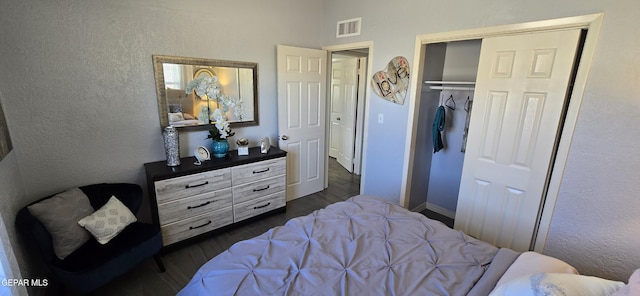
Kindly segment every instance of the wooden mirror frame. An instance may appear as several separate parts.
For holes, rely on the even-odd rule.
[[[184,57],[157,55],[153,55],[153,63],[156,86],[158,108],[161,130],[169,125],[169,109],[165,81],[163,63],[190,65],[199,66],[247,68],[253,70],[253,120],[245,121],[230,122],[231,127],[256,126],[259,124],[258,111],[258,63],[246,62]],[[179,131],[194,131],[207,130],[212,128],[214,124],[198,124],[200,125],[176,126]]]

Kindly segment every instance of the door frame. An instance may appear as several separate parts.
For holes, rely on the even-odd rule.
[[[406,208],[409,206],[413,170],[414,152],[412,148],[415,144],[419,115],[420,96],[422,85],[423,60],[426,45],[432,43],[448,42],[520,34],[577,28],[588,29],[579,66],[576,74],[574,87],[569,100],[569,104],[560,138],[547,189],[547,193],[540,210],[538,227],[533,236],[534,251],[542,252],[545,245],[569,152],[573,134],[576,124],[597,42],[604,15],[603,13],[523,23],[432,34],[417,35],[415,43],[412,76],[418,78],[411,81],[410,89],[413,99],[409,101],[408,119],[403,168],[403,180],[401,184],[400,205]]]
[[[364,96],[364,102],[358,102],[357,112],[364,111],[364,119],[361,124],[357,119],[356,128],[356,142],[360,141],[362,149],[360,158],[361,163],[360,194],[363,194],[364,183],[366,179],[364,175],[366,171],[367,146],[363,144],[367,142],[369,128],[367,119],[369,117],[371,85],[372,69],[373,41],[365,41],[362,42],[334,45],[322,47],[322,49],[327,51],[330,58],[333,52],[367,48],[368,49],[366,77]],[[325,136],[325,151],[327,151],[325,155],[325,166],[324,187],[327,188],[329,180],[328,175],[329,146],[330,112],[325,112],[326,119]],[[329,80],[331,73],[331,61],[328,57],[327,74]],[[327,110],[329,110],[331,100],[327,100]],[[327,83],[328,92],[332,86]],[[358,131],[361,131],[361,137],[358,136]]]

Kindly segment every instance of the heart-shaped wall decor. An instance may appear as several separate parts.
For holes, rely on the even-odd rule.
[[[377,95],[384,99],[403,106],[409,83],[409,75],[410,77],[409,65],[405,57],[399,56],[392,59],[384,70],[375,73],[372,79],[372,87]]]

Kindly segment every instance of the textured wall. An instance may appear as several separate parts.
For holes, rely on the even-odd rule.
[[[15,217],[20,203],[14,202],[24,195],[22,189],[20,177],[20,171],[16,159],[14,149],[4,158],[0,162],[0,195],[0,227],[0,265],[0,271],[5,270],[2,274],[8,278],[18,278],[30,274],[30,270],[26,267],[27,265],[25,256],[22,256],[23,252],[14,225]],[[26,291],[24,287],[20,288],[16,287],[10,289],[14,295],[24,295]],[[25,267],[21,271],[19,266]],[[0,92],[0,100],[2,96]]]
[[[277,132],[276,73],[275,49],[277,44],[284,44],[319,48],[318,38],[321,16],[315,13],[322,6],[314,1],[285,0],[264,2],[244,1],[34,1],[3,2],[0,14],[0,53],[0,88],[4,93],[7,118],[12,124],[12,132],[28,200],[73,186],[97,182],[132,182],[145,185],[142,163],[165,159],[158,116],[151,54],[173,55],[258,62],[259,66],[260,126],[237,129],[236,137],[246,137],[255,140],[266,135],[275,136]],[[207,143],[205,131],[181,134],[182,156],[192,155],[193,147]],[[282,11],[292,11],[287,15],[282,15]]]
[[[18,1],[0,0],[0,90],[3,95],[3,105],[13,140],[13,164],[4,159],[0,165],[0,200],[9,234],[13,233],[13,217],[17,209],[40,197],[72,187],[99,182],[131,182],[147,187],[142,163],[165,159],[157,108],[152,55],[157,54],[257,62],[259,66],[260,126],[236,129],[236,137],[247,137],[255,144],[259,137],[277,135],[276,70],[276,44],[321,48],[320,37],[322,2],[311,0],[250,1],[246,0],[126,1],[32,0]],[[195,146],[208,144],[205,132],[181,133],[181,156],[190,156]],[[148,203],[144,202],[140,215],[148,220]]]
[[[325,0],[324,33],[326,45],[370,40],[374,42],[372,63],[375,71],[383,69],[391,58],[400,55],[407,57],[412,64],[416,35],[564,17],[604,12],[605,17],[579,116],[546,247],[545,253],[559,257],[571,263],[584,273],[625,280],[634,268],[640,268],[640,236],[638,236],[640,200],[637,195],[640,178],[640,157],[636,151],[640,141],[640,69],[640,36],[634,32],[640,24],[637,14],[640,9],[640,2],[634,0],[616,1],[523,1],[493,0],[473,2],[467,1],[409,1],[355,0],[351,1]],[[380,99],[372,93],[368,121],[366,170],[363,176],[365,193],[381,195],[392,200],[398,200],[400,194],[408,105],[399,106]],[[362,16],[362,34],[356,37],[335,39],[335,21]],[[385,123],[381,125],[376,123],[377,113],[385,113]]]

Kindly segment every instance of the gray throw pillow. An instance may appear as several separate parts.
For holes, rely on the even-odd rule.
[[[73,188],[30,206],[28,208],[32,215],[36,217],[44,226],[51,235],[54,251],[58,258],[63,259],[80,247],[90,239],[90,234],[82,227],[77,224],[79,220],[95,212],[87,196],[78,188]]]

